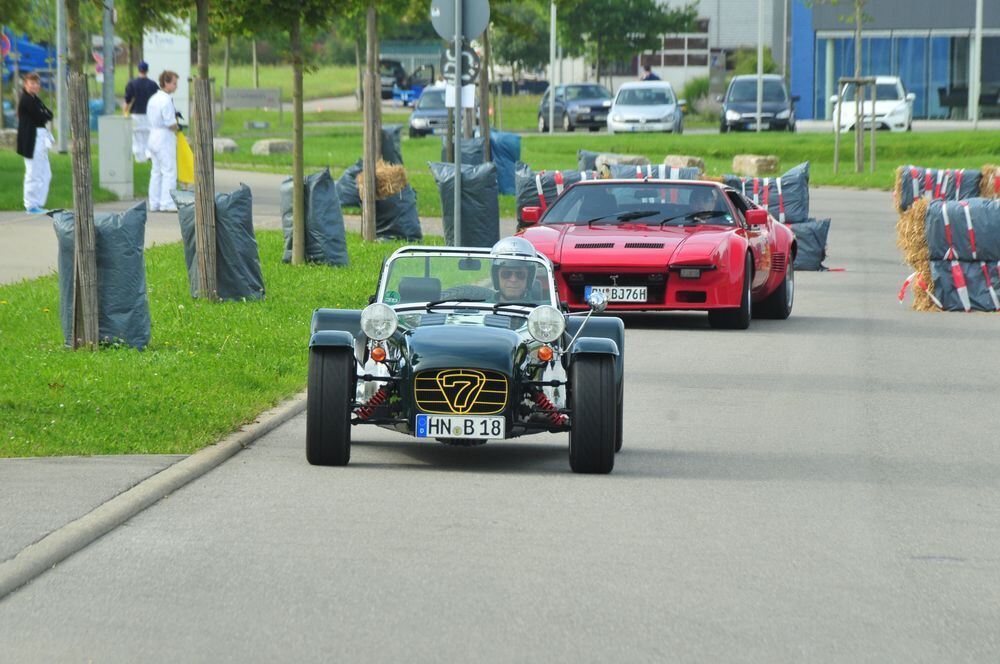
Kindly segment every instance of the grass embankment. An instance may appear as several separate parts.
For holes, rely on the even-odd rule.
[[[660,163],[666,154],[685,154],[703,157],[710,176],[732,172],[732,156],[743,153],[779,155],[782,172],[803,161],[811,161],[811,184],[857,187],[889,190],[893,186],[896,166],[912,163],[929,166],[975,168],[995,161],[1000,149],[1000,132],[970,132],[879,134],[877,138],[878,159],[876,172],[853,173],[853,144],[848,136],[842,145],[840,175],[833,174],[833,136],[829,134],[765,134],[689,135],[649,134],[645,135],[592,133],[550,136],[525,135],[522,140],[522,160],[536,169],[573,169],[577,167],[577,150],[583,148],[591,150],[645,155],[654,163]],[[330,166],[335,178],[361,156],[362,130],[352,127],[313,127],[306,130],[305,159],[308,169]],[[402,149],[409,180],[418,193],[420,216],[441,216],[441,207],[437,189],[426,163],[441,160],[441,137],[410,139],[404,132]],[[227,168],[248,168],[284,173],[291,172],[291,155],[254,156],[249,153],[255,137],[236,138],[241,151],[217,156],[217,166]],[[500,209],[504,217],[515,215],[514,197],[502,195]]]
[[[190,298],[181,244],[158,246],[146,251],[147,284],[153,328],[151,345],[142,352],[128,348],[105,348],[96,353],[64,349],[59,320],[59,295],[56,275],[0,287],[0,457],[153,453],[188,453],[211,443],[306,385],[308,324],[315,307],[362,308],[373,291],[382,260],[398,244],[361,242],[359,235],[348,234],[351,265],[342,269],[311,265],[296,267],[282,264],[283,240],[279,231],[257,232],[267,297],[263,302],[207,304]]]

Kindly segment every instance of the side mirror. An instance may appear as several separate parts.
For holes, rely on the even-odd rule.
[[[372,304],[376,302],[377,296],[376,294],[373,294],[368,297],[368,304]]]
[[[801,96],[799,95],[792,95],[790,100],[794,103],[799,103],[801,100]]]
[[[723,101],[723,96],[721,95],[716,95],[715,100],[717,102],[722,103]]]
[[[688,103],[686,99],[682,98],[678,100],[678,105],[682,107],[682,108],[686,108]]]
[[[538,222],[542,214],[542,208],[535,206],[527,206],[521,209],[522,224],[534,224]]]
[[[754,227],[766,225],[768,220],[768,211],[761,209],[750,209],[746,215],[746,220],[749,226]]]
[[[905,99],[908,102],[912,102],[914,101],[916,97],[915,93],[910,93],[906,94]]]
[[[837,103],[837,99],[838,99],[837,95],[831,95],[829,99],[830,103]]]
[[[601,313],[606,309],[607,303],[607,297],[602,291],[593,290],[587,299],[587,303],[595,313]]]

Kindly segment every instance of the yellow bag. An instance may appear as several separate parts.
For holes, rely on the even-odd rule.
[[[193,152],[186,138],[182,132],[177,132],[177,178],[179,183],[194,184],[194,159]]]

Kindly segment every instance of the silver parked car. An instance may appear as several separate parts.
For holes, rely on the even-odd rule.
[[[641,81],[626,83],[621,86],[609,112],[607,122],[608,132],[612,134],[619,132],[664,132],[683,133],[683,114],[681,108],[685,103],[684,99],[678,100],[669,82],[661,81]]]

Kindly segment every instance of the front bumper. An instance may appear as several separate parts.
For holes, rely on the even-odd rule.
[[[740,290],[732,288],[729,277],[722,269],[703,270],[700,277],[692,279],[682,278],[677,271],[662,270],[658,271],[639,270],[578,268],[562,266],[556,276],[559,288],[571,310],[580,311],[590,309],[584,298],[585,287],[614,285],[629,286],[646,286],[648,299],[644,302],[608,302],[607,311],[682,310],[706,310],[739,306]]]
[[[906,116],[895,116],[876,116],[875,120],[876,124],[876,130],[887,130],[897,132],[905,132],[908,126]],[[852,119],[846,122],[842,120],[841,125],[841,132],[853,131],[856,122]],[[863,128],[870,131],[873,119],[869,116],[864,118]]]
[[[672,132],[675,128],[674,122],[622,122],[609,120],[607,123],[609,130],[618,133],[660,132]]]
[[[754,119],[741,118],[740,120],[728,121],[730,120],[723,120],[724,127],[729,131],[756,131],[756,124]],[[762,130],[787,131],[791,122],[789,118],[782,119],[768,118],[762,118]]]
[[[571,113],[569,117],[572,124],[577,127],[604,127],[607,123],[607,111],[603,112]]]

